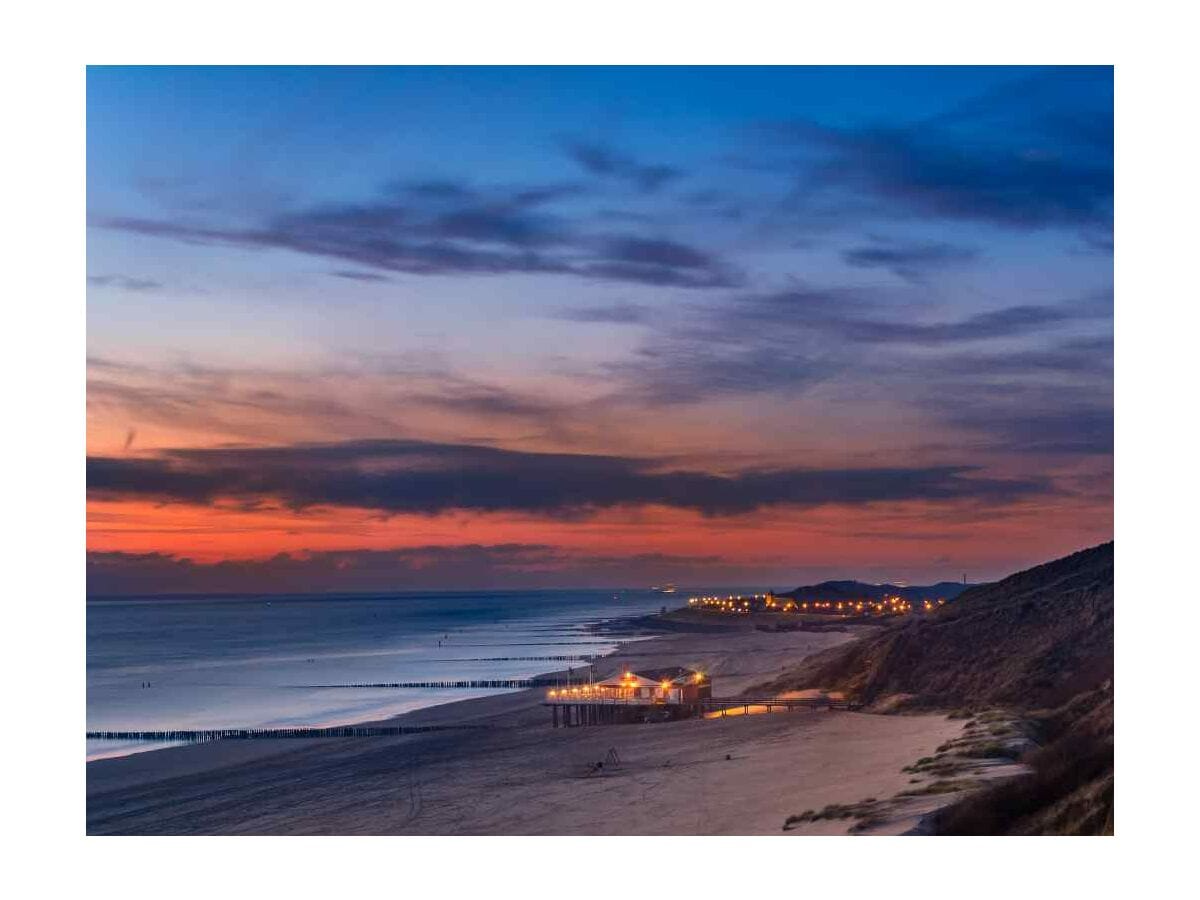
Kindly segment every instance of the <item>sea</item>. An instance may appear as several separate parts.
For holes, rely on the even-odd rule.
[[[638,633],[607,634],[593,630],[599,623],[656,612],[686,603],[684,593],[666,594],[650,590],[552,590],[331,595],[179,596],[89,599],[87,603],[87,731],[153,731],[233,728],[322,727],[374,720],[428,706],[495,693],[502,689],[350,688],[338,684],[519,679],[588,663],[582,657],[605,655],[622,642],[640,639]],[[88,760],[159,749],[170,743],[87,740]]]

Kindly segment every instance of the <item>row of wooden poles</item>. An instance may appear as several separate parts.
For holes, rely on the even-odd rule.
[[[268,729],[186,729],[135,731],[87,731],[87,740],[175,741],[202,742],[231,739],[331,738],[362,737],[382,737],[441,731],[473,729],[488,727],[480,725],[425,725],[421,726],[340,726],[319,728],[303,727]]]
[[[561,679],[533,678],[529,679],[505,679],[471,680],[362,683],[308,685],[304,687],[319,688],[418,688],[451,689],[492,688],[521,689],[556,686],[561,683]]]
[[[610,705],[566,702],[546,704],[551,707],[553,728],[578,726],[613,724],[634,721],[647,711],[667,712],[673,716],[679,714],[682,718],[688,710],[678,705],[669,707],[661,705],[655,706],[651,704],[635,705]]]
[[[455,661],[552,661],[581,662],[591,663],[598,657],[582,655],[549,655],[547,656],[519,656],[485,657],[468,658],[464,660],[452,660]]]

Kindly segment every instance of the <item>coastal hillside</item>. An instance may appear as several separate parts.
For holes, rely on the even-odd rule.
[[[1055,704],[1112,677],[1113,545],[1109,543],[1016,574],[998,582],[973,587],[930,615],[909,618],[893,627],[834,652],[819,655],[783,675],[771,686],[783,690],[816,686],[844,691],[869,704],[887,695],[906,694],[922,705],[952,707],[974,704],[1001,704],[1034,707]]]
[[[908,708],[939,708],[969,711],[998,706],[1023,714],[1041,746],[1022,761],[1032,766],[1033,775],[974,795],[940,814],[934,826],[948,833],[1103,833],[1112,831],[1113,544],[1109,542],[963,592],[957,599],[929,615],[915,617],[853,643],[812,657],[766,686],[777,691],[818,688],[847,692],[869,706],[900,701]]]
[[[887,584],[873,584],[850,580],[824,581],[818,584],[798,587],[791,591],[776,596],[789,597],[799,601],[828,600],[858,600],[867,599],[878,600],[886,597],[899,596],[911,601],[938,598],[949,600],[957,597],[969,588],[967,584],[956,582],[940,582],[932,585],[914,586]]]

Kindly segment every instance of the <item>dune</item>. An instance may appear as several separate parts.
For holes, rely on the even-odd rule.
[[[898,622],[856,642],[817,653],[751,691],[770,693],[818,689],[846,691],[877,712],[922,709],[961,709],[964,719],[985,711],[1004,710],[1008,720],[988,725],[1006,737],[1025,736],[1035,743],[1021,753],[1027,777],[988,782],[933,817],[932,828],[948,834],[1113,834],[1114,754],[1113,676],[1114,544],[1109,542],[968,590],[932,614]],[[988,747],[979,728],[980,745],[971,752],[1004,754],[1015,748]]]

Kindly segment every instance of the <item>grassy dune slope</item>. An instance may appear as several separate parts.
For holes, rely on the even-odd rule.
[[[951,708],[1001,706],[1022,713],[1039,732],[1041,746],[1024,760],[1034,769],[1030,776],[975,794],[940,814],[934,826],[944,833],[1112,833],[1112,810],[1113,546],[1110,542],[969,590],[934,614],[899,623],[883,632],[808,659],[766,686],[777,691],[817,688],[845,691],[870,704],[907,695],[907,706]]]

